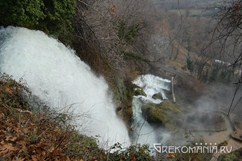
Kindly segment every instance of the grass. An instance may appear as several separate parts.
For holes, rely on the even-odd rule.
[[[10,77],[3,75],[0,79],[0,155],[0,159],[5,160],[81,160],[79,159],[88,160],[95,158],[102,160],[106,157],[105,150],[99,149],[95,139],[90,137],[85,136],[78,133],[75,128],[67,123],[63,124],[63,119],[55,116],[63,116],[60,114],[52,113],[49,111],[35,113],[30,111],[31,107],[25,99],[32,95],[25,86],[11,79]]]
[[[242,148],[236,150],[233,152],[228,154],[224,154],[219,157],[218,160],[219,161],[241,161],[242,155]]]

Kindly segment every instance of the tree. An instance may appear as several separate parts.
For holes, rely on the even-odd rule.
[[[0,0],[0,9],[1,7],[0,14],[0,26],[7,26],[11,25],[15,26],[26,27],[32,29],[38,29],[55,36],[65,43],[70,43],[73,30],[73,20],[76,10],[76,0],[14,0]]]
[[[146,33],[144,31],[147,27],[147,12],[148,0],[140,0],[137,4],[137,1],[133,0],[125,1],[127,0],[85,0],[78,2],[77,13],[76,28],[79,41],[81,41],[88,46],[81,51],[83,59],[89,62],[89,64],[97,64],[95,58],[94,54],[90,52],[86,52],[87,50],[86,48],[98,50],[96,53],[108,62],[111,62],[108,64],[114,71],[120,71],[120,76],[127,77],[124,75],[127,65],[126,58],[137,60],[137,58],[142,58],[138,60],[144,60],[145,54],[143,46],[145,46],[145,42],[144,38]],[[85,30],[81,29],[85,27]]]
[[[237,95],[238,91],[242,84],[242,76],[241,72],[242,68],[242,20],[242,0],[236,0],[229,3],[224,7],[223,7],[219,13],[219,21],[216,28],[215,33],[215,40],[217,41],[221,41],[223,46],[221,50],[222,51],[230,45],[232,45],[232,49],[230,53],[229,54],[234,57],[233,58],[233,62],[231,66],[236,70],[240,71],[240,74],[237,82],[235,83],[236,87],[231,104],[228,111],[228,117],[230,114],[230,112],[234,110],[239,102],[240,101],[241,101],[242,96],[240,96],[237,103],[234,103],[236,95]]]
[[[233,61],[233,66],[240,65],[242,60],[242,53],[241,49],[242,41],[242,0],[235,0],[226,6],[222,8],[218,15],[219,21],[216,27],[215,32],[215,41],[221,41],[223,44],[223,49],[227,47],[226,45],[230,43],[232,41],[234,42],[230,44],[233,45],[233,49],[231,55],[233,54],[235,55]]]
[[[15,0],[17,1],[11,0],[8,1],[4,0],[0,0],[0,9],[1,7],[0,13],[0,17],[1,17],[0,21],[0,25],[3,26],[13,25],[16,26],[22,26],[26,27],[33,28],[39,24],[40,20],[42,20],[45,18],[45,14],[43,13],[43,9],[44,5],[42,0]]]
[[[41,23],[46,29],[47,27],[47,32],[48,32],[55,35],[56,36],[64,42],[69,40],[69,45],[71,42],[72,36],[71,36],[73,33],[74,32],[73,25],[74,16],[76,12],[76,0],[43,0],[44,5],[44,9],[45,19],[41,21]]]

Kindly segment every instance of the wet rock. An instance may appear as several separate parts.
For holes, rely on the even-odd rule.
[[[178,105],[171,103],[173,102],[165,101],[158,105],[154,104],[146,104],[142,106],[142,113],[144,117],[149,123],[154,124],[158,124],[171,129],[175,128],[178,116],[180,112]]]
[[[153,99],[158,99],[163,100],[163,98],[161,94],[162,93],[157,93],[152,96]]]

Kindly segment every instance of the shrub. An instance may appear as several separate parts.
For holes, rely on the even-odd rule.
[[[121,160],[130,161],[154,161],[154,158],[150,156],[150,151],[148,146],[146,145],[140,146],[142,145],[133,145],[135,146],[130,146],[128,149],[124,150],[117,151],[114,153],[110,154],[109,158],[107,159],[114,161],[123,161]],[[119,144],[115,144],[113,148],[116,148],[114,149],[120,148],[121,145]]]
[[[22,109],[29,109],[29,105],[25,99],[25,96],[30,95],[30,93],[28,89],[23,85],[18,83],[10,78],[9,76],[5,75],[1,75],[0,78],[0,106],[10,107]],[[25,95],[23,94],[24,92],[25,94]]]
[[[131,43],[139,36],[140,32],[140,31],[142,28],[141,24],[138,23],[131,26],[127,26],[124,22],[119,22],[117,29],[118,29],[118,34],[117,34],[120,40],[130,44]]]
[[[42,0],[17,0],[15,1],[11,0],[7,1],[3,0],[0,0],[0,9],[1,7],[0,13],[0,17],[1,17],[0,21],[0,25],[6,26],[11,25],[18,26],[22,26],[32,28],[35,26],[39,25],[40,20],[43,20],[45,17],[45,15],[43,11],[44,4]]]
[[[189,55],[186,60],[188,70],[192,72],[194,71],[194,63]]]
[[[99,149],[95,139],[82,135],[74,129],[76,128],[67,122],[63,123],[62,119],[58,119],[64,114],[59,114],[58,118],[56,113],[49,110],[37,113],[30,111],[30,105],[25,101],[27,97],[22,97],[22,92],[28,93],[31,98],[31,96],[26,87],[20,83],[16,82],[6,75],[2,75],[0,78],[0,127],[1,131],[0,140],[1,140],[0,147],[0,160],[16,160],[17,157],[20,160],[86,160],[91,160],[96,157],[99,160],[104,160],[105,154],[103,149]]]
[[[32,29],[38,29],[50,34],[52,34],[58,38],[65,43],[69,43],[70,45],[71,40],[71,36],[74,30],[72,26],[73,22],[73,18],[75,14],[76,8],[76,0],[17,0],[15,1],[11,0],[7,1],[3,0],[0,0],[0,9],[1,7],[0,14],[0,26],[7,26],[11,25],[15,26],[26,27]]]

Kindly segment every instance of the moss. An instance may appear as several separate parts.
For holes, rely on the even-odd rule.
[[[176,104],[172,103],[168,101],[165,101],[159,105],[153,104],[147,104],[142,107],[142,112],[144,116],[148,122],[157,124],[161,124],[165,127],[171,129],[175,129],[176,125],[176,123],[174,119],[174,115],[177,119],[181,111],[179,110],[179,106]]]
[[[134,92],[134,95],[137,96],[139,95],[147,97],[145,96],[147,96],[143,89],[139,88],[136,88]]]
[[[151,97],[154,99],[158,99],[163,100],[163,98],[161,94],[162,93],[158,93],[156,94],[155,94]]]
[[[122,110],[121,115],[121,117],[124,121],[126,123],[127,127],[131,127],[132,119],[132,100],[134,93],[134,88],[133,84],[129,81],[125,81],[119,80],[119,81],[118,85],[113,88],[114,90],[114,92],[115,100],[118,105]]]

